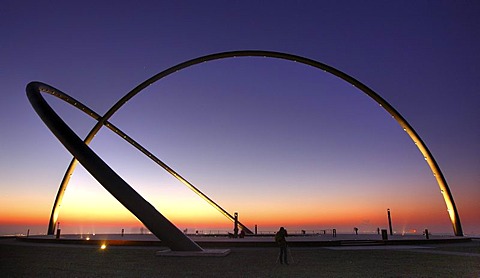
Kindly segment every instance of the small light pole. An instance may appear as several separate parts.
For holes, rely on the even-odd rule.
[[[236,211],[234,214],[234,238],[237,238],[238,236],[238,230],[239,232],[238,225],[238,214]]]
[[[391,218],[390,209],[387,209],[387,213],[388,217],[389,227],[390,235],[393,235],[392,225]]]

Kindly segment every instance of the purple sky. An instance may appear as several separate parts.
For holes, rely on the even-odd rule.
[[[386,1],[337,1],[333,4],[320,1],[276,1],[268,4],[252,1],[207,1],[174,1],[164,4],[160,1],[118,1],[113,4],[100,1],[6,1],[0,10],[0,77],[1,81],[0,210],[7,215],[27,215],[34,209],[47,221],[58,186],[71,157],[35,114],[25,95],[25,85],[37,79],[64,91],[101,114],[135,86],[157,73],[186,60],[217,52],[247,49],[271,50],[299,55],[328,64],[354,77],[377,92],[405,117],[429,147],[445,176],[456,201],[466,233],[480,233],[480,128],[479,124],[480,6],[478,2],[430,1],[394,2]],[[229,211],[239,211],[246,221],[256,218],[253,207],[289,207],[297,214],[305,210],[329,210],[335,207],[345,208],[330,213],[349,215],[361,208],[369,212],[359,218],[375,227],[379,225],[369,213],[376,211],[383,216],[387,207],[401,215],[406,229],[433,226],[440,232],[452,232],[439,189],[420,153],[395,121],[369,97],[337,78],[307,66],[281,60],[261,58],[235,58],[201,64],[174,74],[152,86],[132,100],[112,118],[113,122]],[[121,176],[170,218],[171,200],[190,202],[190,193],[167,188],[176,181],[109,131],[101,130],[92,146]],[[99,210],[81,188],[109,198],[101,187],[79,166],[67,193],[65,205],[73,210],[84,205],[92,211]],[[84,137],[94,124],[93,120],[64,103],[47,96],[47,100],[80,136]],[[30,223],[18,223],[16,227],[3,228],[0,233],[24,231]],[[406,216],[416,214],[423,220],[432,215],[432,223],[418,224]],[[322,223],[320,216],[317,229],[333,223]],[[282,218],[281,213],[272,212],[271,218]]]

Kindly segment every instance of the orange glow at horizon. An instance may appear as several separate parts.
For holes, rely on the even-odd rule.
[[[414,230],[420,231],[428,226],[443,225],[450,231],[451,227],[445,205],[440,197],[436,203],[423,203],[413,199],[401,197],[390,199],[375,192],[363,193],[361,189],[357,189],[358,197],[350,197],[342,199],[342,195],[324,199],[317,191],[311,194],[297,187],[298,192],[292,191],[286,196],[273,196],[269,189],[246,200],[232,199],[216,200],[219,204],[228,203],[229,207],[224,207],[232,214],[238,210],[240,221],[252,230],[258,224],[259,230],[266,229],[271,230],[283,225],[292,229],[328,229],[341,227],[348,232],[351,227],[358,226],[363,230],[373,231],[376,227],[387,228],[386,208],[391,208],[394,229],[398,232]],[[126,231],[136,231],[144,225],[98,184],[75,186],[74,182],[66,193],[59,220],[63,232],[89,232],[110,227],[114,233],[125,227]],[[181,188],[180,193],[169,189],[168,194],[154,194],[147,192],[141,195],[157,197],[149,200],[158,210],[181,230],[204,229],[233,230],[233,223],[211,206],[186,188]],[[30,201],[36,208],[15,202],[10,202],[0,205],[4,208],[11,206],[16,209],[3,210],[0,225],[35,225],[47,227],[52,203],[39,203],[33,197]],[[463,216],[476,217],[476,214],[461,214],[462,222],[469,221]]]
[[[249,211],[239,212],[239,220],[253,231],[255,224],[261,230],[266,228],[271,229],[282,226],[298,229],[328,229],[337,228],[340,232],[342,226],[346,231],[351,227],[363,225],[367,228],[361,228],[361,232],[366,229],[372,231],[378,227],[383,228],[387,227],[387,221],[386,210],[373,213],[361,213],[357,211],[341,212],[334,213],[326,212],[317,215],[300,213],[296,211],[287,212],[279,214],[272,214],[268,211],[261,213],[256,213]],[[116,227],[112,230],[118,232],[122,227],[129,231],[136,231],[144,225],[126,210],[122,208],[121,210],[105,213],[98,213],[83,211],[83,213],[71,213],[67,211],[61,214],[59,221],[63,231],[92,232],[101,228]],[[206,229],[233,230],[233,223],[214,209],[206,214],[171,214],[166,217],[180,229]],[[394,229],[399,232],[416,229],[420,231],[429,225],[444,224],[449,225],[446,213],[441,214],[418,216],[415,211],[406,211],[391,209]],[[5,225],[20,225],[26,223],[36,225],[47,226],[48,220],[48,215],[24,215],[20,217],[2,217],[0,224]]]
[[[354,209],[348,207],[338,208],[319,208],[311,207],[307,208],[279,210],[276,206],[265,205],[259,209],[247,207],[239,211],[239,220],[251,229],[257,224],[259,228],[284,226],[289,227],[315,227],[325,229],[329,229],[342,226],[357,226],[364,223],[374,226],[387,227],[386,209],[380,209],[376,211],[372,208]],[[71,204],[65,205],[59,219],[62,228],[81,226],[90,227],[94,226],[101,227],[113,226],[118,227],[141,227],[142,223],[127,210],[119,204],[108,204],[106,210],[103,205],[91,207]],[[176,211],[162,206],[157,207],[172,223],[181,229],[188,228],[204,228],[233,229],[233,223],[207,204],[198,207],[188,208]],[[413,225],[412,229],[421,229],[428,224],[421,223],[449,223],[445,212],[440,212],[435,214],[419,215],[417,209],[398,209],[392,207],[392,218],[395,227],[404,226]],[[49,214],[49,210],[40,212],[23,211],[15,214],[3,215],[0,224],[17,225],[24,223],[47,226]]]
[[[239,220],[252,230],[256,224],[261,229],[265,227],[277,227],[281,226],[292,227],[314,227],[317,229],[330,229],[338,227],[351,227],[363,225],[369,226],[370,231],[378,227],[386,228],[387,222],[386,209],[375,212],[365,209],[364,211],[343,209],[336,212],[330,211],[324,211],[320,213],[300,213],[294,210],[276,213],[266,210],[260,212],[255,210],[239,212]],[[59,219],[62,227],[88,226],[107,227],[107,226],[122,227],[139,227],[144,226],[136,218],[123,208],[114,213],[110,212],[97,213],[84,211],[81,213],[72,213],[65,211]],[[199,229],[203,228],[222,229],[228,230],[233,229],[233,223],[207,204],[205,209],[199,211],[189,212],[185,210],[178,213],[169,213],[165,210],[164,215],[180,229],[190,228]],[[399,231],[405,228],[412,229],[423,229],[426,224],[422,223],[440,223],[448,221],[443,214],[419,217],[415,211],[405,211],[392,209],[392,217],[395,229]]]

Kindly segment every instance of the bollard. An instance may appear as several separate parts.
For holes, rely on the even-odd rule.
[[[382,240],[388,240],[388,236],[387,231],[386,229],[382,229],[381,231],[382,235]]]

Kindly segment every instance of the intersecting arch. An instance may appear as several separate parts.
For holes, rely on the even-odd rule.
[[[104,125],[140,151],[165,170],[183,183],[198,195],[218,210],[225,216],[235,222],[235,218],[205,194],[170,167],[136,141],[113,124],[108,121],[105,121]],[[40,92],[49,94],[58,98],[72,105],[98,121],[102,118],[100,115],[79,101],[65,93],[47,84],[39,82],[31,82],[30,85]],[[254,234],[251,230],[238,220],[236,220],[239,226],[248,234]],[[55,228],[54,226],[50,227],[49,225],[49,234],[54,234],[50,230]],[[57,194],[56,202],[60,200]],[[52,213],[50,225],[52,223],[53,215]],[[59,208],[60,203],[58,205]]]
[[[370,97],[374,100],[392,116],[410,137],[421,153],[428,164],[436,180],[445,201],[454,232],[455,236],[463,236],[463,232],[460,221],[459,215],[457,210],[451,193],[445,178],[433,156],[425,144],[413,128],[389,103],[368,87],[354,78],[332,67],[314,60],[299,56],[285,53],[269,51],[255,50],[242,50],[217,53],[200,57],[180,63],[161,72],[153,76],[140,84],[124,96],[101,117],[84,140],[88,145],[103,125],[109,126],[108,120],[119,109],[137,94],[150,85],[169,75],[178,71],[203,62],[236,57],[264,57],[281,59],[297,62],[317,68],[338,77],[351,84]],[[78,162],[74,157],[68,167],[62,181],[53,207],[49,225],[48,233],[53,235],[58,217],[59,209],[62,199],[70,178]],[[169,172],[193,190],[188,182],[182,178],[171,172]],[[233,218],[227,211],[222,212],[232,220]],[[241,225],[244,228],[248,228]]]

